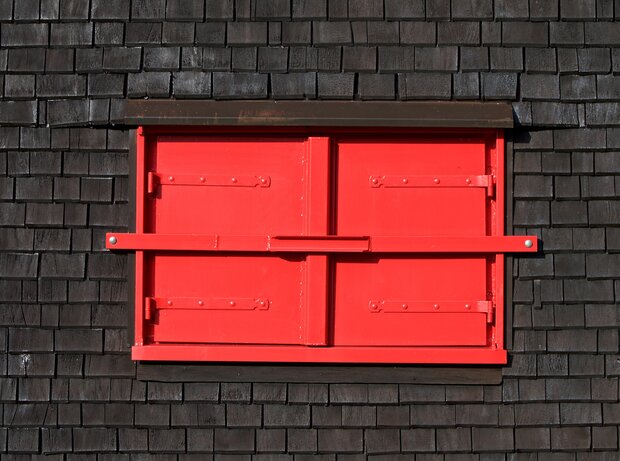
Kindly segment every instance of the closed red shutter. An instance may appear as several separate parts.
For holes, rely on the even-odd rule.
[[[442,363],[504,363],[507,357],[503,346],[503,252],[537,250],[535,237],[504,237],[504,192],[503,139],[501,131],[355,133],[328,129],[313,136],[298,133],[226,134],[151,129],[138,131],[136,233],[130,234],[108,233],[108,248],[136,250],[136,341],[132,357],[141,360]]]

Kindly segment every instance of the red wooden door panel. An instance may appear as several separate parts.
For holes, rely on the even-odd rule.
[[[484,236],[487,231],[487,201],[488,189],[480,179],[486,175],[486,147],[483,139],[417,139],[416,140],[344,141],[338,143],[337,158],[337,232],[342,235],[407,236]],[[487,343],[487,315],[466,310],[465,306],[487,300],[487,259],[476,255],[457,258],[434,255],[419,257],[414,254],[409,256],[374,256],[353,258],[337,258],[335,266],[335,285],[333,339],[335,345],[438,346],[442,345],[479,346]]]
[[[151,190],[147,202],[147,231],[162,234],[198,234],[219,236],[306,235],[310,232],[326,234],[327,228],[327,143],[323,143],[323,152],[312,152],[318,142],[311,139],[229,138],[190,136],[159,136],[147,166],[151,174],[146,188]],[[162,253],[145,261],[148,272],[145,296],[153,311],[150,333],[156,342],[283,344],[324,343],[325,337],[316,326],[325,317],[326,299],[319,294],[326,291],[326,256],[284,255],[240,255],[170,254]]]
[[[485,281],[487,270],[486,259],[478,257],[440,257],[431,255],[427,257],[375,256],[360,257],[338,257],[335,266],[335,289],[333,339],[335,345],[432,346],[479,346],[487,343],[487,314],[472,309],[478,301],[486,299]],[[469,311],[465,306],[470,305]]]
[[[475,187],[479,177],[485,175],[485,144],[482,140],[444,139],[431,138],[413,141],[343,141],[338,143],[337,210],[337,232],[341,235],[367,234],[373,235],[448,236],[479,236],[486,234],[485,187]]]
[[[304,338],[303,325],[307,287],[306,260],[301,254],[282,257],[233,256],[229,255],[208,256],[197,254],[159,254],[149,261],[153,271],[150,292],[157,301],[152,321],[152,331],[154,340],[161,342],[200,343],[214,343],[301,344]]]
[[[306,185],[304,181],[306,146],[302,139],[237,138],[217,138],[193,136],[160,136],[157,141],[155,154],[148,167],[159,175],[161,183],[150,196],[150,218],[147,231],[161,233],[187,233],[239,235],[280,233],[285,234],[302,234],[306,225],[304,196]]]

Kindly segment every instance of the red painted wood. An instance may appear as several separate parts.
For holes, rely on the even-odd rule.
[[[132,351],[132,360],[184,361],[239,362],[256,362],[339,363],[358,363],[429,364],[437,363],[448,364],[506,364],[507,354],[505,350],[477,347],[435,347],[340,347],[275,346],[263,345],[198,345],[176,344],[164,345],[158,344],[145,346],[133,346]]]
[[[505,363],[503,344],[503,252],[537,252],[537,238],[503,236],[504,192],[503,138],[500,131],[477,130],[449,133],[410,131],[362,133],[330,130],[326,136],[313,137],[281,131],[248,135],[208,131],[196,134],[182,128],[161,133],[155,129],[138,131],[136,234],[109,233],[107,247],[114,250],[136,250],[136,342],[132,352],[135,360],[175,360],[408,363]]]

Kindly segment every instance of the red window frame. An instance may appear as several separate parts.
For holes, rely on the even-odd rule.
[[[504,252],[537,252],[537,238],[532,236],[504,236],[504,145],[503,130],[495,129],[371,129],[285,128],[159,127],[139,127],[136,136],[136,185],[135,234],[109,233],[106,237],[108,250],[135,250],[135,325],[132,355],[133,360],[243,362],[429,363],[460,364],[505,364],[507,359],[504,343]],[[309,220],[304,235],[255,235],[165,234],[151,232],[145,220],[148,215],[148,196],[159,183],[166,183],[170,178],[149,174],[149,159],[154,156],[159,136],[188,136],[243,136],[307,139],[313,164],[307,171],[318,187],[309,188],[312,213],[326,218]],[[148,330],[153,311],[168,300],[145,296],[145,278],[149,272],[144,256],[161,252],[200,253],[243,252],[259,255],[299,252],[306,255],[306,263],[323,269],[324,277],[313,277],[308,293],[304,344],[257,344],[191,343],[178,340],[164,343],[155,341]],[[411,187],[434,188],[473,187],[484,190],[488,197],[485,207],[487,222],[484,236],[424,235],[411,236],[369,235],[332,235],[328,222],[334,221],[335,195],[333,190],[336,173],[329,173],[335,142],[351,140],[363,141],[405,139],[440,139],[445,136],[479,140],[485,144],[485,172],[479,175],[451,174],[438,178],[431,174],[417,175],[377,175],[368,177],[368,187],[385,188]],[[460,314],[464,309],[486,315],[488,331],[483,345],[464,345],[437,344],[421,346],[386,344],[335,344],[333,329],[335,307],[330,292],[328,261],[338,254],[355,254],[366,253],[432,255],[488,255],[490,299],[436,304],[423,301],[409,305],[397,300],[371,300],[367,309],[386,312],[404,307],[423,313],[437,311]],[[239,177],[237,181],[249,180],[251,186],[261,186],[256,181],[270,181],[270,177]],[[218,177],[204,178],[199,181],[220,181]],[[192,181],[196,179],[175,177],[175,181]],[[449,327],[457,334],[456,324]]]

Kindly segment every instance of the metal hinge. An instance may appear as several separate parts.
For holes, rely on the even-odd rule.
[[[488,197],[493,197],[495,194],[495,177],[492,175],[374,175],[369,177],[369,185],[373,188],[378,188],[382,187],[389,188],[450,187],[471,187],[486,188]]]
[[[237,298],[239,297],[223,298],[195,297],[145,297],[145,320],[150,320],[153,316],[155,309],[204,310],[268,310],[271,304],[269,299],[265,298]]]
[[[448,302],[420,301],[404,301],[382,300],[372,300],[368,302],[369,310],[373,313],[457,313],[482,313],[486,314],[488,323],[494,322],[494,315],[495,307],[492,301],[452,301]]]
[[[160,185],[175,186],[208,186],[231,187],[270,187],[271,183],[271,178],[267,175],[211,175],[189,174],[166,174],[154,172],[148,172],[147,177],[147,193],[154,194]]]

